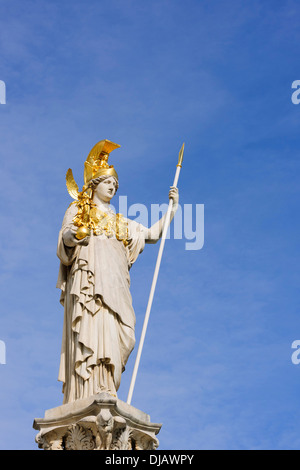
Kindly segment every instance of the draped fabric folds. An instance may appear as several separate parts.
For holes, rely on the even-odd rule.
[[[60,260],[60,266],[57,285],[61,290],[61,302],[64,307],[64,318],[61,356],[58,380],[63,381],[64,404],[103,391],[116,395],[126,363],[135,343],[135,318],[130,291],[130,268],[144,248],[145,242],[145,227],[128,219],[129,243],[125,248],[123,243],[114,237],[108,238],[103,234],[99,236],[91,235],[89,245],[69,248],[64,244],[64,232],[72,226],[72,220],[78,210],[73,203],[68,209],[64,218],[58,241],[57,254]]]

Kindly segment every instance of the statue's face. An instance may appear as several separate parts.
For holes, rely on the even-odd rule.
[[[109,202],[112,198],[116,192],[117,186],[117,185],[116,181],[114,177],[108,177],[100,183],[97,186],[94,192],[95,192],[98,198],[105,202]]]

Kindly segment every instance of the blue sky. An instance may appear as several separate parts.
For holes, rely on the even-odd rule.
[[[1,296],[0,339],[6,343],[6,365],[0,364],[0,449],[36,449],[32,419],[43,416],[45,410],[62,404],[61,384],[57,381],[63,318],[56,282],[58,267],[56,252],[57,234],[70,199],[65,186],[65,173],[70,166],[79,185],[83,184],[83,162],[94,144],[105,137],[123,146],[111,155],[120,179],[119,195],[128,195],[128,204],[166,203],[179,150],[185,141],[185,159],[179,182],[181,204],[205,204],[205,244],[200,251],[186,251],[185,240],[167,240],[132,404],[150,414],[152,421],[164,423],[159,436],[161,449],[299,449],[300,443],[298,424],[300,417],[300,367],[291,362],[292,342],[300,338],[299,251],[299,141],[300,107],[291,103],[292,81],[300,79],[298,61],[300,7],[298,1],[264,1],[138,0],[25,2],[0,0],[0,79],[6,83],[6,104],[0,106],[1,203]],[[137,340],[140,334],[159,245],[147,247],[131,271],[132,294],[137,320]],[[118,398],[126,400],[136,349],[123,376]]]

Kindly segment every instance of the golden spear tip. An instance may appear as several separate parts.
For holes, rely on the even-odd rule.
[[[180,150],[179,155],[178,162],[177,166],[178,166],[182,167],[183,157],[185,143],[184,142]]]

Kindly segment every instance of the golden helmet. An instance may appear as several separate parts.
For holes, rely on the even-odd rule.
[[[106,139],[102,140],[95,145],[90,152],[85,162],[84,167],[84,184],[87,185],[91,180],[99,177],[105,175],[109,176],[113,176],[118,180],[118,176],[113,166],[108,164],[109,154],[115,149],[121,146]]]

